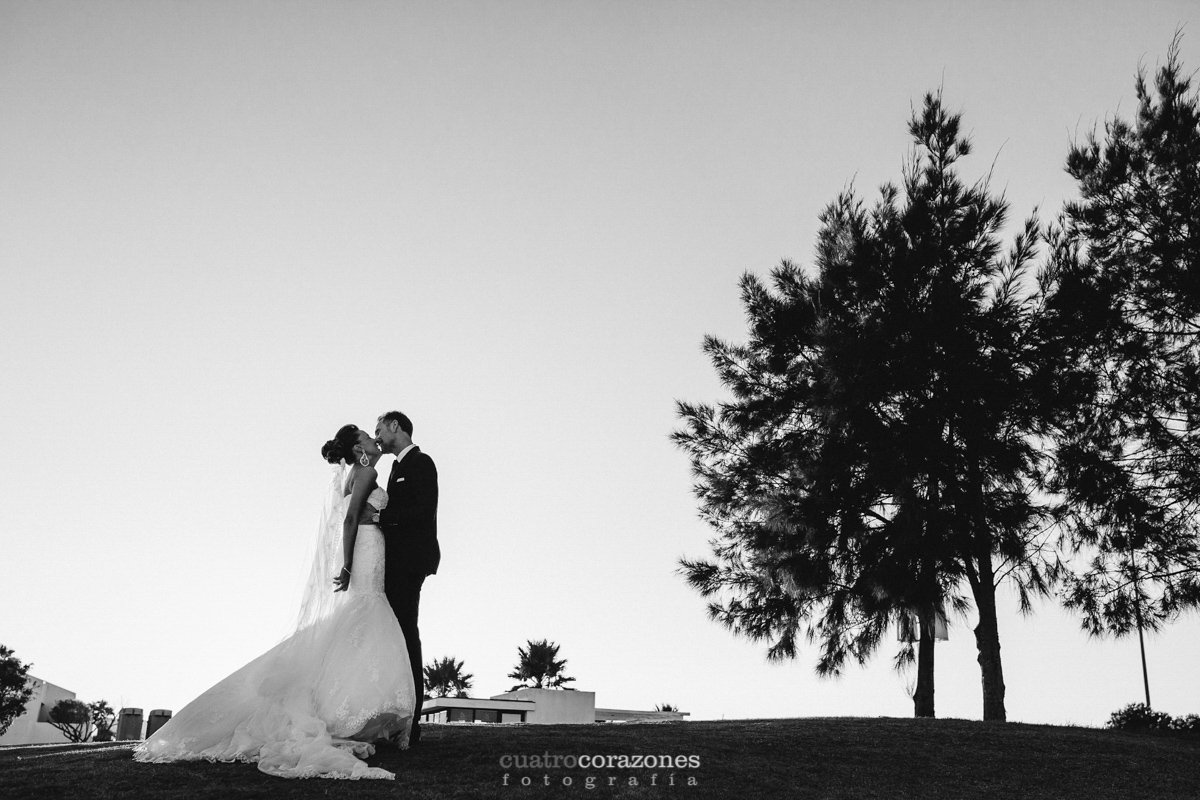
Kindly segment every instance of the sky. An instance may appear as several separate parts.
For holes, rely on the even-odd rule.
[[[345,422],[371,428],[380,412],[400,408],[415,421],[414,439],[439,466],[441,567],[422,592],[424,658],[461,658],[479,697],[509,690],[518,646],[543,637],[559,643],[575,688],[595,692],[598,707],[644,709],[671,702],[696,719],[827,716],[911,716],[911,675],[896,674],[889,641],[868,666],[820,680],[812,648],[781,665],[706,617],[704,600],[678,574],[678,559],[708,556],[712,532],[698,516],[687,457],[668,440],[679,424],[674,401],[717,402],[726,395],[699,346],[705,334],[743,342],[747,333],[736,282],[745,270],[764,276],[783,259],[811,265],[820,210],[850,185],[869,201],[882,183],[898,181],[910,148],[905,124],[925,92],[941,90],[977,146],[962,171],[1006,193],[1014,225],[1037,208],[1050,219],[1075,190],[1062,165],[1071,142],[1133,108],[1138,65],[1153,70],[1180,27],[1185,65],[1200,66],[1194,2],[309,2],[0,0],[0,436],[9,457],[0,462],[0,640],[46,680],[116,708],[175,709],[285,636],[294,617],[329,471],[319,448]],[[999,616],[1009,720],[1094,726],[1143,694],[1137,639],[1092,640],[1051,600],[1023,618],[1006,591]],[[1153,706],[1170,714],[1199,713],[1200,618],[1194,613],[1146,639]],[[969,614],[937,649],[937,712],[942,717],[981,718],[980,681]]]

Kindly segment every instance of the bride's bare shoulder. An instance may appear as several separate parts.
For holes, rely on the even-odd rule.
[[[357,493],[357,490],[364,489],[366,494],[369,494],[372,488],[376,485],[378,474],[373,466],[356,467],[348,479],[344,488],[344,495],[351,495]]]

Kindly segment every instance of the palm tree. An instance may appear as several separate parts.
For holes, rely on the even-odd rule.
[[[474,674],[463,674],[463,661],[456,661],[451,655],[440,659],[436,659],[428,665],[423,668],[425,684],[432,696],[441,698],[451,696],[459,698],[467,697],[467,692],[471,687]]]
[[[111,741],[114,737],[114,727],[116,720],[116,713],[108,702],[102,699],[89,704],[93,724],[96,732],[95,737],[96,741]]]
[[[564,684],[575,681],[574,677],[564,676],[563,671],[567,662],[563,659],[557,659],[558,652],[561,647],[557,644],[544,639],[538,642],[527,640],[527,648],[519,648],[519,659],[514,671],[507,676],[522,682],[512,687],[511,691],[521,688],[562,688]]]

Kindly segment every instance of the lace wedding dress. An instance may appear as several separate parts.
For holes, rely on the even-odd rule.
[[[133,751],[137,761],[156,763],[189,760],[257,762],[261,772],[287,778],[393,779],[394,774],[361,761],[374,753],[374,740],[397,734],[405,747],[416,700],[404,637],[384,593],[384,539],[376,524],[360,525],[355,543],[350,587],[344,592],[333,593],[332,578],[340,564],[340,526],[349,498],[341,493],[347,470],[334,475],[334,490],[327,502],[298,629],[291,636],[201,694]],[[387,493],[376,487],[367,500],[376,512],[386,505]]]

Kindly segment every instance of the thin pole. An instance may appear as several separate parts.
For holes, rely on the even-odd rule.
[[[1138,624],[1139,642],[1141,650],[1141,657],[1145,694],[1145,699],[1147,708],[1151,707],[1145,648],[1139,611],[1138,615],[1139,619]]]
[[[1143,622],[1141,610],[1141,597],[1136,562],[1136,556],[1131,541],[1131,566],[1133,574],[1133,580],[1135,595],[1135,614],[1138,632],[1145,694],[1145,704],[1147,708],[1151,708],[1151,704],[1143,629]]]

